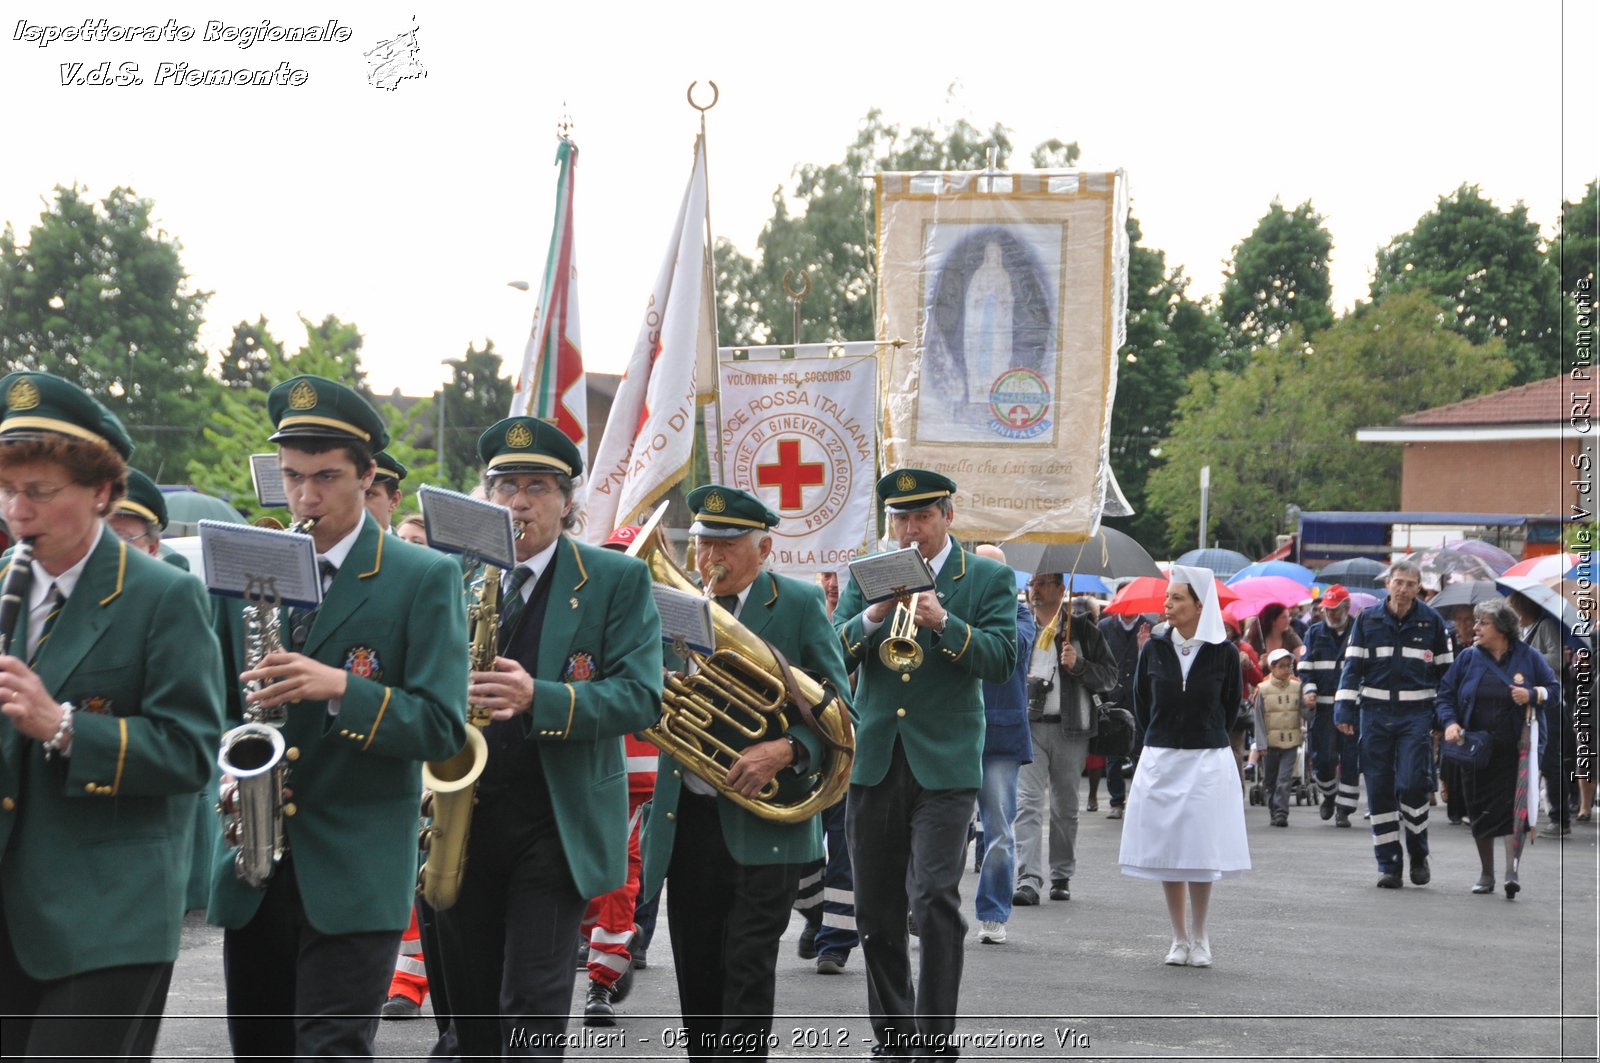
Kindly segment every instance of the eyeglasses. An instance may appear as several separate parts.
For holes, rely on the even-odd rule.
[[[42,487],[36,484],[31,484],[19,490],[7,484],[0,484],[0,504],[9,504],[20,495],[27,498],[30,503],[41,505],[50,503],[71,484],[64,484],[53,487]]]
[[[546,481],[534,481],[524,485],[520,485],[508,480],[500,480],[494,483],[492,490],[497,498],[508,502],[516,497],[520,493],[524,493],[531,499],[536,499],[544,497],[556,491],[558,487]]]
[[[125,535],[117,532],[119,538],[125,542],[132,544],[151,540],[151,533],[147,532],[141,532],[133,535]]]

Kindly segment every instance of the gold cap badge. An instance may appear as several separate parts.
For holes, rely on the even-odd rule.
[[[727,506],[725,498],[718,492],[712,492],[707,495],[704,504],[706,511],[712,513],[720,513],[724,512]]]
[[[7,394],[7,404],[12,410],[24,411],[36,408],[40,402],[40,394],[38,388],[30,379],[24,377],[19,379],[12,385]]]
[[[532,446],[533,438],[531,430],[525,425],[518,424],[511,427],[506,434],[506,442],[508,446],[520,450]]]
[[[314,408],[318,402],[317,391],[308,381],[301,380],[291,390],[288,402],[289,408],[295,410],[306,410]]]
[[[896,487],[899,491],[906,492],[914,490],[917,486],[915,477],[908,473],[901,473],[897,478],[896,483]]]

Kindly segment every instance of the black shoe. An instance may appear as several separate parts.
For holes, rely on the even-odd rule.
[[[381,1017],[386,1020],[394,1020],[415,1019],[420,1017],[420,1005],[404,995],[397,994],[388,998],[381,1010]]]
[[[1071,896],[1068,879],[1053,880],[1049,895],[1051,900],[1056,901],[1069,901]]]
[[[1564,837],[1571,834],[1571,827],[1566,824],[1559,823],[1550,825],[1544,832],[1553,837]]]
[[[843,973],[848,959],[847,954],[832,952],[826,952],[817,957],[816,964],[816,972],[820,975],[837,975]]]
[[[1480,895],[1493,893],[1495,887],[1494,876],[1490,873],[1482,873],[1471,889],[1471,893]]]
[[[1336,827],[1343,828],[1351,828],[1351,823],[1348,811],[1342,808],[1337,808],[1334,822]]]
[[[611,1000],[613,1004],[621,1003],[630,993],[634,980],[634,971],[631,964],[613,984]]]
[[[643,970],[648,968],[646,949],[642,947],[638,947],[631,950],[631,968],[634,970]]]
[[[797,946],[797,953],[799,958],[807,960],[815,959],[817,954],[815,944],[815,938],[818,931],[818,926],[807,922],[802,931]]]
[[[1431,871],[1427,859],[1417,862],[1412,862],[1409,873],[1412,884],[1420,886],[1427,885],[1431,880]]]
[[[1287,827],[1288,823],[1287,816],[1277,816],[1272,818],[1271,822],[1271,826],[1276,827]]]
[[[1398,871],[1392,871],[1388,872],[1383,872],[1376,884],[1378,888],[1391,889],[1400,889],[1403,885],[1403,881],[1401,875]]]
[[[1039,896],[1035,888],[1029,885],[1021,885],[1014,891],[1013,902],[1014,906],[1034,906],[1039,904]]]
[[[576,958],[576,968],[581,971],[587,969],[589,946],[588,940],[580,936],[578,942]]]
[[[1520,892],[1520,885],[1516,871],[1508,871],[1505,876],[1504,885],[1505,894],[1508,900],[1514,900],[1518,892]]]
[[[1319,811],[1320,818],[1324,821],[1330,820],[1333,817],[1335,809],[1335,798],[1331,795],[1324,798],[1321,804]]]
[[[613,1005],[613,993],[612,988],[595,981],[590,981],[584,1011],[584,1026],[610,1027],[615,1025],[615,1011]]]

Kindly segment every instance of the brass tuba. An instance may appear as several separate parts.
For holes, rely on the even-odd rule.
[[[748,630],[721,606],[711,603],[716,648],[708,656],[686,648],[678,652],[695,666],[690,673],[669,672],[665,677],[662,716],[644,735],[725,797],[763,819],[780,823],[801,823],[840,800],[848,784],[854,752],[854,732],[848,709],[838,693],[790,665],[774,647]],[[729,770],[744,748],[755,742],[779,737],[801,719],[814,728],[824,745],[821,761],[796,789],[774,779],[754,798],[746,798],[724,782]],[[646,562],[654,581],[697,596],[701,591],[674,560],[660,523],[667,505],[663,503],[647,523],[627,553]]]
[[[295,814],[295,806],[284,797],[289,765],[298,756],[298,750],[287,750],[280,730],[287,720],[287,705],[266,709],[244,701],[244,723],[223,734],[217,766],[234,780],[234,787],[219,801],[218,810],[228,822],[225,834],[236,843],[235,872],[240,879],[258,890],[266,886],[286,848],[285,817]],[[254,670],[267,655],[282,651],[279,614],[280,603],[271,579],[251,578],[243,613],[246,671]],[[291,526],[288,530],[307,535],[319,518],[309,517]],[[263,517],[255,526],[282,529],[283,525],[273,517]],[[246,695],[258,692],[265,684],[253,680],[243,688]]]
[[[425,763],[422,769],[423,795],[421,814],[432,821],[421,829],[418,846],[428,856],[418,872],[418,893],[436,912],[448,909],[457,902],[464,875],[476,783],[486,767],[489,752],[483,732],[492,720],[492,709],[468,703],[466,745],[447,760]],[[501,569],[485,565],[468,609],[470,671],[492,671],[497,656]],[[521,539],[526,525],[514,520],[514,538]]]

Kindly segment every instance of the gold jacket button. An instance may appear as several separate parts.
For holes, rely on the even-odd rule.
[[[296,761],[301,757],[301,752],[298,747],[291,746],[285,751],[284,758],[292,762]]]
[[[902,718],[906,716],[906,709],[903,707],[901,707],[896,710],[896,715]]]
[[[911,676],[908,672],[906,673],[902,673],[900,677],[903,683],[909,683],[911,680]]]
[[[98,792],[95,784],[91,782],[86,784],[85,791],[90,794],[94,794]]]
[[[681,770],[674,769],[673,773],[674,777],[680,779],[682,778],[682,774]]]
[[[8,812],[13,810],[16,806],[14,799],[9,796],[0,801],[0,808]]]
[[[283,813],[286,817],[293,816],[297,813],[297,805],[293,802],[287,802],[283,807]]]

